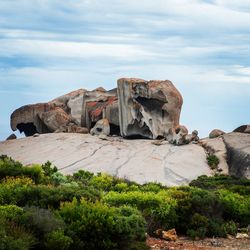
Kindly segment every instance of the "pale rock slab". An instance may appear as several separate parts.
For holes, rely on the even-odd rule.
[[[139,183],[152,182],[159,182],[168,186],[184,185],[201,175],[211,175],[211,171],[206,162],[206,155],[204,150],[201,146],[193,144],[186,145],[179,147],[172,145],[167,142],[160,146],[153,145],[150,140],[128,140],[117,137],[108,137],[107,140],[102,140],[97,137],[86,134],[54,133],[52,134],[42,134],[38,137],[28,137],[10,141],[0,142],[0,154],[5,154],[21,162],[26,165],[34,163],[44,163],[49,160],[64,174],[71,174],[81,169],[87,170],[96,173],[101,172],[105,172],[115,176],[126,178]]]
[[[244,177],[250,179],[250,134],[246,133],[243,133],[234,132],[223,135],[223,137],[227,150],[227,159],[229,167],[229,174],[238,177]]]

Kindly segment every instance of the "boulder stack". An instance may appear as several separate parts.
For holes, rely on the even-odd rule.
[[[179,124],[180,116],[183,100],[181,95],[172,82],[165,80],[155,80],[147,81],[142,79],[132,78],[122,78],[118,80],[118,88],[107,91],[102,88],[98,88],[92,91],[88,91],[84,89],[80,89],[59,97],[47,103],[41,103],[23,106],[14,111],[11,116],[11,127],[13,131],[19,130],[20,132],[24,132],[26,136],[31,136],[37,133],[41,134],[55,132],[71,132],[86,133],[90,131],[92,135],[106,134],[104,135],[114,134],[129,138],[167,139],[172,143],[179,145],[186,144],[193,140],[198,140],[198,132],[188,135],[188,130]]]

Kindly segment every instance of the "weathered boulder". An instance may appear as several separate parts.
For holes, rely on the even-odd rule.
[[[55,108],[49,111],[45,112],[38,113],[38,116],[50,132],[54,132],[55,131],[61,126],[66,126],[71,122],[71,118],[63,109],[59,107],[55,107]]]
[[[234,130],[233,132],[248,133],[250,134],[250,125],[243,125],[239,127]]]
[[[16,135],[12,133],[11,135],[6,138],[6,140],[12,140],[17,139]]]
[[[249,179],[250,177],[250,134],[238,133],[234,132],[227,134],[223,135],[223,137],[227,150],[227,159],[229,167],[229,174],[238,177],[245,177]]]
[[[91,135],[104,135],[108,136],[110,133],[110,127],[108,119],[102,119],[100,120],[99,120],[91,130],[91,132],[90,130]]]
[[[186,138],[186,144],[190,143],[191,142],[196,142],[196,144],[199,140],[200,139],[198,135],[198,131],[197,130],[193,130],[195,131],[192,131],[192,133],[187,135]]]
[[[99,88],[92,91],[88,91],[84,89],[80,89],[59,97],[47,103],[41,103],[24,106],[14,111],[11,116],[11,127],[13,131],[19,130],[21,133],[24,132],[26,136],[30,136],[36,133],[42,134],[52,132],[68,132],[85,133],[91,129],[95,124],[96,122],[104,117],[108,119],[110,123],[111,131],[113,133],[119,134],[119,123],[118,108],[117,93],[116,89],[108,91],[102,88]]]
[[[11,127],[13,131],[19,130],[21,134],[23,132],[24,132],[26,136],[30,136],[36,133],[41,133],[39,134],[51,132],[49,130],[39,117],[40,112],[41,113],[46,112],[52,109],[51,105],[48,103],[37,103],[39,104],[30,105],[26,105],[21,107],[14,111],[11,115]]]
[[[193,131],[192,134],[188,134],[188,130],[185,126],[179,125],[175,127],[170,129],[169,128],[169,132],[166,139],[167,139],[169,143],[176,145],[183,145],[188,144],[191,142],[198,143],[199,139],[198,135],[198,131],[196,130]]]
[[[185,126],[179,125],[173,128],[170,128],[168,133],[167,135],[167,139],[171,144],[180,145],[186,144],[186,138],[188,134],[188,130]]]
[[[225,132],[221,130],[217,129],[212,130],[209,134],[209,138],[212,138],[210,139],[218,137],[224,134],[225,134]]]
[[[119,115],[121,135],[124,137],[139,137],[155,139],[158,138],[166,137],[170,128],[175,127],[179,124],[179,120],[182,104],[183,102],[181,94],[179,92],[170,81],[146,81],[142,79],[130,78],[122,78],[118,80],[118,91],[119,111]]]

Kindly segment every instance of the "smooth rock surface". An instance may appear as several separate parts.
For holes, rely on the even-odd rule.
[[[250,177],[250,134],[244,133],[239,133],[234,132],[227,134],[223,135],[224,140],[227,150],[227,159],[229,167],[229,174],[238,177],[245,177],[249,179]]]
[[[207,153],[211,155],[212,154],[216,155],[219,160],[218,169],[220,169],[222,170],[222,174],[228,174],[229,170],[229,168],[227,162],[227,152],[225,144],[223,140],[223,138],[219,137],[211,139],[207,138],[200,140],[200,144],[206,149]]]
[[[43,134],[38,137],[30,137],[9,141],[0,142],[0,154],[4,154],[9,156],[16,160],[21,161],[23,164],[44,163],[48,160],[52,162],[65,174],[70,174],[81,169],[88,170],[95,173],[100,172],[105,172],[117,176],[141,183],[152,181],[159,182],[168,185],[184,185],[201,175],[210,175],[211,172],[206,162],[206,155],[204,150],[200,145],[191,144],[178,147],[167,143],[160,146],[153,145],[151,140],[128,140],[117,137],[110,137],[106,140],[102,140],[95,136],[81,134],[61,133],[54,133],[52,134]]]

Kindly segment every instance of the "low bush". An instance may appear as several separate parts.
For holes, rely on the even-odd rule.
[[[140,210],[147,222],[147,230],[151,235],[157,228],[164,228],[165,230],[169,229],[174,226],[177,221],[175,210],[176,203],[175,200],[170,197],[163,191],[158,193],[138,191],[131,191],[124,193],[115,192],[111,191],[105,197],[104,195],[103,201],[108,204],[114,206],[128,205],[133,206]]]
[[[91,187],[84,189],[79,187],[71,186],[57,186],[35,185],[22,185],[21,186],[19,182],[14,185],[10,185],[5,183],[0,184],[0,204],[14,204],[20,206],[26,206],[24,205],[33,206],[37,206],[42,208],[46,208],[50,207],[55,209],[59,207],[61,202],[68,201],[72,201],[75,196],[79,201],[83,197],[89,200],[95,201],[100,198],[101,194],[98,190]]]
[[[46,249],[51,250],[67,250],[71,248],[69,247],[73,244],[73,240],[68,236],[66,236],[62,230],[57,230],[59,231],[54,231],[50,233],[47,234],[44,241],[44,245]]]
[[[24,227],[10,221],[0,218],[0,249],[3,250],[25,250],[32,249],[35,244],[36,244],[36,240],[34,236],[27,230]]]
[[[131,244],[135,241],[145,241],[145,221],[137,210],[130,207],[123,206],[119,208],[110,207],[99,202],[95,203],[89,203],[82,199],[80,203],[75,200],[70,203],[64,203],[61,207],[59,213],[67,225],[66,232],[73,240],[72,249],[130,249]]]
[[[0,180],[8,176],[26,176],[31,178],[35,183],[39,183],[42,179],[42,170],[41,166],[37,165],[34,165],[26,167],[22,166],[22,164],[18,162],[17,162],[10,158],[6,156],[1,156],[0,159]]]
[[[223,206],[223,219],[226,221],[237,221],[242,227],[247,226],[250,224],[250,197],[248,196],[249,197],[242,196],[236,193],[233,193],[227,190],[220,190],[216,192],[218,192],[220,200]]]
[[[217,156],[212,154],[213,155],[209,155],[207,158],[208,165],[212,168],[210,169],[216,169],[218,167],[219,163],[220,162],[218,157]]]
[[[247,227],[250,223],[250,181],[246,179],[240,179],[223,175],[217,175],[213,177],[202,176],[191,182],[190,186],[174,187],[169,188],[157,183],[149,183],[142,185],[106,174],[99,174],[95,175],[87,171],[81,170],[71,176],[63,176],[50,161],[41,166],[37,165],[26,167],[6,156],[0,156],[0,235],[4,240],[0,241],[0,249],[66,249],[129,249],[140,250],[147,249],[145,242],[145,232],[153,234],[156,229],[166,229],[175,228],[178,234],[186,234],[193,238],[214,237],[224,237],[228,234],[235,235],[239,227]]]
[[[232,176],[222,175],[216,175],[212,177],[210,175],[210,177],[203,175],[194,180],[190,183],[190,186],[197,187],[198,187],[202,189],[210,190],[225,189],[232,192],[237,193],[244,196],[250,196],[250,180],[243,178],[240,179]]]

